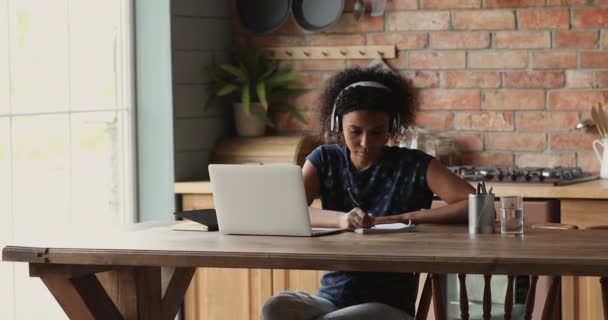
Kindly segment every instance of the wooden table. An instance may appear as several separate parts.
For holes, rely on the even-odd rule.
[[[71,319],[102,319],[172,319],[181,304],[184,292],[196,267],[309,269],[316,270],[374,271],[447,273],[511,274],[569,275],[608,276],[608,233],[604,231],[582,230],[527,230],[524,238],[503,238],[498,234],[469,236],[464,226],[419,226],[416,233],[369,235],[349,233],[314,238],[222,235],[215,232],[181,232],[169,230],[168,223],[143,223],[125,230],[105,231],[95,234],[88,231],[55,239],[42,240],[18,246],[9,246],[3,249],[3,261],[29,262],[31,275],[42,279]],[[119,273],[117,288],[100,284],[95,273],[110,270]],[[161,267],[176,268],[163,296],[161,281]]]

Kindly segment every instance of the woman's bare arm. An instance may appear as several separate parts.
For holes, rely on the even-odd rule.
[[[349,229],[355,229],[361,227],[368,227],[374,224],[373,218],[368,215],[359,208],[355,208],[347,213],[339,211],[335,211],[309,207],[309,211],[309,213],[312,227],[338,228]],[[315,167],[307,160],[304,165],[302,170],[303,174],[307,200],[309,206],[310,206],[315,199],[319,195],[320,189],[320,181]]]
[[[440,198],[449,204],[442,207],[427,210],[408,212],[397,215],[376,218],[376,223],[405,222],[409,220],[416,224],[433,223],[441,224],[460,223],[466,223],[468,219],[468,194],[474,192],[474,188],[468,183],[447,169],[442,163],[434,158],[430,163],[427,169],[426,178],[428,187]]]

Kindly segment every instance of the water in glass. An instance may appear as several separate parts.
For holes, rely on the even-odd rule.
[[[507,236],[519,236],[523,235],[523,208],[501,208],[501,234]]]

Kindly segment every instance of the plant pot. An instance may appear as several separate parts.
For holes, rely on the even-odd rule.
[[[254,115],[254,113],[261,113],[265,114],[267,112],[260,103],[251,103],[251,114],[246,114],[241,103],[235,103],[233,107],[235,122],[238,137],[239,136],[246,137],[263,136],[266,130],[266,126],[264,122],[263,122]]]

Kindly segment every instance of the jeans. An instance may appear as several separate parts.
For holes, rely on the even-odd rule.
[[[403,311],[394,307],[385,304],[373,302],[356,305],[340,309],[335,306],[329,301],[323,298],[311,295],[302,291],[285,291],[267,300],[262,309],[260,316],[260,320],[282,320],[286,319],[295,320],[351,320],[374,319],[397,320],[413,320],[414,318]]]

